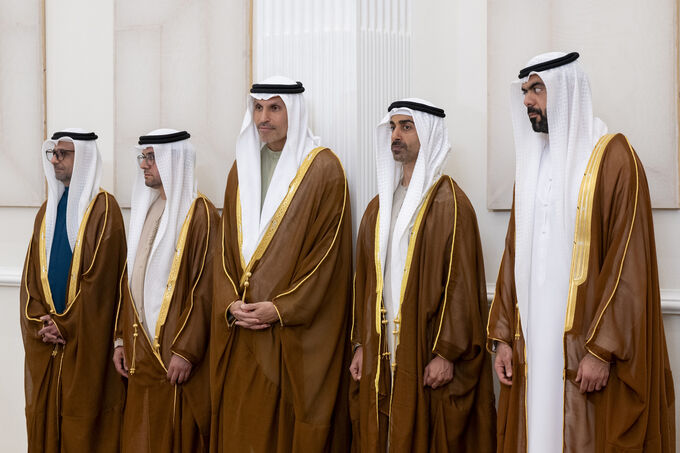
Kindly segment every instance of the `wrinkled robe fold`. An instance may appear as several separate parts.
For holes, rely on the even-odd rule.
[[[275,452],[286,453],[347,452],[350,438],[349,418],[347,405],[349,353],[348,330],[351,296],[352,236],[348,188],[340,162],[329,149],[311,153],[301,166],[284,201],[275,215],[263,240],[249,265],[242,263],[239,241],[238,175],[234,164],[228,178],[222,220],[221,256],[216,262],[211,340],[212,452]],[[241,299],[250,302],[273,301],[281,320],[265,330],[255,331],[239,327],[226,317],[229,304]]]
[[[617,133],[604,150],[595,182],[588,190],[593,193],[592,216],[587,224],[591,234],[577,224],[576,241],[585,241],[588,254],[584,281],[576,286],[573,314],[567,309],[566,331],[558,334],[564,337],[565,382],[564,399],[564,452],[571,453],[642,451],[651,452],[675,452],[674,391],[662,319],[651,205],[646,177],[638,157],[623,135]],[[513,386],[502,385],[498,410],[498,452],[525,452],[527,448],[525,343],[518,312],[514,275],[515,230],[513,209],[509,225],[488,326],[488,348],[494,340],[507,343],[513,347]],[[602,391],[581,394],[575,381],[580,361],[588,351],[611,364],[608,384]]]
[[[400,331],[392,381],[387,344],[386,313],[381,299],[382,280],[378,249],[377,224],[379,205],[377,197],[369,204],[362,220],[357,241],[357,255],[352,333],[352,342],[363,346],[362,375],[358,385],[354,384],[350,395],[354,438],[353,451],[385,453],[389,441],[389,452],[495,452],[495,411],[490,359],[485,347],[486,337],[487,301],[482,251],[475,213],[467,197],[449,176],[442,176],[424,201],[414,225],[409,245],[410,260],[406,264],[398,327]],[[438,389],[423,386],[424,367],[437,355],[453,362],[453,380]]]
[[[213,260],[219,233],[219,215],[212,203],[200,195],[193,203],[185,222],[189,222],[184,244],[180,249],[179,265],[172,295],[161,307],[161,315],[167,309],[167,319],[158,331],[155,326],[149,326],[153,336],[158,332],[158,348],[154,347],[155,339],[150,337],[140,323],[138,311],[128,287],[127,276],[121,281],[122,298],[117,330],[124,342],[126,362],[129,368],[128,389],[122,434],[123,452],[136,453],[149,452],[170,453],[207,451],[209,447],[210,419],[208,348],[209,342]],[[167,368],[174,353],[192,363],[192,371],[188,381],[180,385],[171,385],[167,378]]]
[[[46,204],[42,206],[37,215],[21,281],[21,327],[25,350],[25,381],[28,451],[38,453],[67,452],[118,452],[125,391],[124,386],[111,361],[113,350],[113,335],[120,279],[124,270],[126,251],[125,231],[119,206],[110,194],[100,191],[91,204],[81,227],[72,259],[67,288],[66,310],[58,315],[49,296],[49,283],[41,278],[41,267],[44,263],[44,242],[40,239]],[[43,342],[37,332],[44,326],[39,318],[49,313],[66,343],[58,346]]]

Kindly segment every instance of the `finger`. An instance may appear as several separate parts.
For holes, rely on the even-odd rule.
[[[586,392],[588,387],[588,382],[589,384],[588,378],[584,376],[582,376],[580,385],[580,389],[579,389],[582,394]]]
[[[501,357],[498,362],[497,370],[497,374],[501,382],[507,385],[511,385],[512,381],[511,379],[512,375],[512,371],[511,367],[508,362]]]
[[[588,392],[593,392],[595,388],[595,381],[593,380],[591,380],[588,386]]]
[[[504,370],[505,374],[509,380],[512,376],[512,362],[511,358],[507,358],[503,359]]]
[[[255,320],[258,318],[258,314],[251,312],[241,311],[240,314],[240,319],[245,320]]]
[[[431,384],[431,380],[430,376],[429,367],[426,367],[424,371],[423,382],[424,382],[424,386],[430,386]]]

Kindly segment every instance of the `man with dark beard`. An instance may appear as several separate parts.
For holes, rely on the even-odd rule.
[[[498,452],[548,452],[583,453],[631,451],[675,452],[674,393],[662,319],[650,197],[645,173],[640,160],[623,134],[608,134],[606,125],[593,115],[588,78],[576,60],[579,54],[552,53],[540,55],[531,60],[513,84],[512,110],[516,149],[516,178],[514,202],[488,326],[488,347],[497,351],[495,367],[501,385],[498,425]]]

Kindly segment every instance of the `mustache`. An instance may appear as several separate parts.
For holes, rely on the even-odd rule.
[[[402,147],[405,145],[399,140],[394,140],[391,145],[393,147]]]
[[[266,127],[271,128],[272,126],[270,122],[260,122],[262,123],[258,123],[257,126],[258,128],[262,127]]]
[[[542,110],[541,109],[529,106],[527,108],[527,114],[531,114],[533,113],[537,114],[541,116],[544,116],[544,114]]]

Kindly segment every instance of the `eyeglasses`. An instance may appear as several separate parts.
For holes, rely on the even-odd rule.
[[[137,160],[140,167],[145,160],[149,165],[153,165],[155,162],[155,155],[154,153],[150,153],[146,154],[142,153],[137,156]]]
[[[75,150],[59,149],[49,149],[44,152],[48,161],[52,161],[52,158],[55,157],[57,161],[62,161],[66,153],[73,153],[74,151]]]

